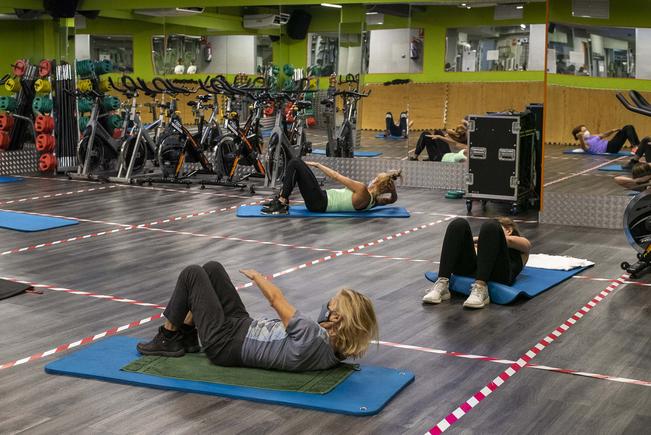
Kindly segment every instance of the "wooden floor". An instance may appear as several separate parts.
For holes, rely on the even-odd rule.
[[[579,279],[572,279],[535,298],[506,306],[492,305],[480,311],[463,310],[461,296],[438,306],[422,306],[421,299],[427,284],[422,275],[438,258],[446,223],[452,214],[465,214],[465,201],[443,199],[443,191],[401,189],[399,202],[413,213],[410,219],[365,220],[349,219],[238,219],[231,207],[261,199],[225,189],[142,188],[67,181],[63,179],[27,179],[24,183],[0,184],[0,208],[81,218],[79,225],[32,234],[0,230],[0,275],[53,286],[165,305],[181,267],[214,259],[222,262],[238,285],[247,282],[236,270],[248,266],[270,274],[378,239],[385,242],[277,277],[275,281],[294,304],[309,315],[317,315],[321,305],[341,287],[358,289],[373,297],[384,341],[514,361],[620,276],[619,262],[635,258],[621,232],[536,224],[534,215],[523,216],[522,231],[532,240],[535,252],[585,257],[598,263]],[[155,308],[43,288],[43,295],[23,294],[0,302],[0,317],[4,319],[0,340],[0,433],[58,434],[63,433],[114,434],[204,433],[315,434],[422,434],[509,366],[484,360],[379,345],[373,348],[361,362],[411,370],[417,378],[376,417],[353,417],[207,396],[169,392],[45,374],[44,365],[69,351],[41,357],[43,352],[161,313]],[[648,382],[644,386],[525,367],[452,426],[450,433],[477,434],[643,434],[651,428],[651,289],[645,283],[621,285],[531,362],[559,368]],[[274,315],[255,287],[241,289],[244,302],[254,316]],[[151,337],[162,321],[157,320],[120,333],[145,338]],[[491,203],[486,214],[497,215],[506,212]],[[1,368],[31,355],[36,357],[22,364]],[[476,230],[483,220],[478,215],[469,219]],[[47,243],[88,235],[53,245]],[[419,227],[398,237],[386,237]]]

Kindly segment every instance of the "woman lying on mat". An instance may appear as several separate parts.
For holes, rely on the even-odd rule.
[[[628,189],[642,191],[647,189],[650,182],[651,184],[651,165],[643,162],[637,162],[633,165],[631,176],[618,176],[614,177],[614,181],[621,186]]]
[[[453,152],[457,153],[467,147],[467,135],[468,121],[464,119],[462,122],[453,129],[434,130],[434,134],[427,132],[422,132],[417,142],[415,151],[413,156],[410,156],[410,160],[417,161],[423,150],[427,150],[429,161],[441,161],[444,155]]]
[[[478,237],[473,237],[468,221],[461,218],[454,219],[449,225],[446,231],[442,248],[439,268],[438,279],[423,298],[424,303],[437,304],[450,298],[449,281],[452,274],[464,276],[474,276],[476,280],[472,285],[470,295],[464,303],[464,307],[473,308],[482,308],[490,303],[487,282],[492,281],[511,285],[522,270],[528,259],[531,245],[527,239],[521,236],[517,226],[510,218],[502,218],[488,220],[483,223]]]
[[[287,166],[280,195],[262,208],[262,214],[287,214],[289,210],[289,198],[295,186],[297,185],[304,200],[306,208],[311,211],[318,212],[366,211],[377,205],[393,204],[397,199],[395,180],[401,176],[401,171],[391,171],[379,174],[367,185],[344,176],[331,169],[317,162],[308,162],[298,159],[291,159]],[[314,167],[320,170],[328,177],[344,186],[344,188],[323,190],[315,176],[308,166]]]
[[[620,129],[613,129],[603,133],[592,134],[585,125],[579,125],[572,130],[572,136],[578,141],[580,146],[585,152],[594,154],[603,153],[619,153],[627,140],[634,147],[639,145],[640,141],[635,129],[632,125],[626,125]],[[641,153],[637,156],[641,157]]]
[[[210,262],[202,267],[197,265],[186,267],[179,276],[176,287],[164,312],[166,320],[156,336],[149,343],[139,343],[136,348],[141,354],[177,357],[200,350],[199,341],[207,357],[215,364],[223,366],[239,366],[292,371],[322,370],[334,367],[344,359],[361,357],[367,349],[371,340],[376,340],[378,336],[378,327],[373,305],[369,298],[353,290],[341,289],[322,309],[318,322],[310,319],[300,312],[286,300],[280,289],[255,270],[245,269],[240,271],[258,286],[280,318],[275,320],[257,319],[251,318],[223,266],[217,262]]]

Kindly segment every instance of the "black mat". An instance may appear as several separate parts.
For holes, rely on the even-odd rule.
[[[32,288],[32,286],[28,284],[19,283],[11,281],[0,279],[0,300],[8,298],[22,293]]]

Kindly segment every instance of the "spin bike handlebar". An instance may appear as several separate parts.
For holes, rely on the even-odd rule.
[[[358,99],[361,98],[367,97],[371,94],[371,90],[370,90],[366,93],[362,93],[355,91],[338,91],[334,93],[335,96],[340,95],[347,96],[351,96]]]
[[[644,109],[651,110],[651,106],[647,100],[637,91],[633,90],[632,90],[628,92],[631,99],[638,107]]]
[[[616,93],[616,97],[625,108],[632,112],[651,117],[651,109],[646,109],[639,107],[634,106],[620,93]]]
[[[355,74],[349,73],[348,73],[345,78],[346,79],[342,80],[342,76],[340,74],[338,82],[339,85],[352,83],[355,84],[359,83],[359,74],[353,75]]]

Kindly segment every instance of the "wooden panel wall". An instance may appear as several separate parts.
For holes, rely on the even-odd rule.
[[[387,111],[392,111],[395,119],[399,113],[409,107],[413,130],[430,130],[436,128],[456,126],[461,118],[469,114],[479,114],[491,111],[499,111],[511,109],[523,110],[527,104],[535,102],[542,103],[544,98],[544,82],[500,82],[498,83],[414,83],[388,86],[380,85],[370,85],[366,88],[372,90],[371,96],[363,100],[361,114],[361,128],[368,130],[385,130],[384,118]],[[447,104],[447,122],[443,122],[446,111]]]
[[[500,82],[496,83],[449,83],[448,93],[447,126],[456,126],[464,116],[471,114],[481,114],[492,111],[499,111],[512,110],[521,111],[530,103],[542,103],[544,99],[544,82]]]
[[[550,85],[547,89],[547,106],[545,112],[546,121],[545,138],[546,143],[574,143],[570,130],[580,124],[586,124],[591,132],[602,132],[628,124],[633,124],[636,128],[640,137],[651,135],[651,118],[633,113],[625,109],[616,98],[615,94],[623,91],[608,90],[584,89]],[[651,100],[651,92],[642,92],[646,99]],[[622,92],[626,95],[627,91]]]

